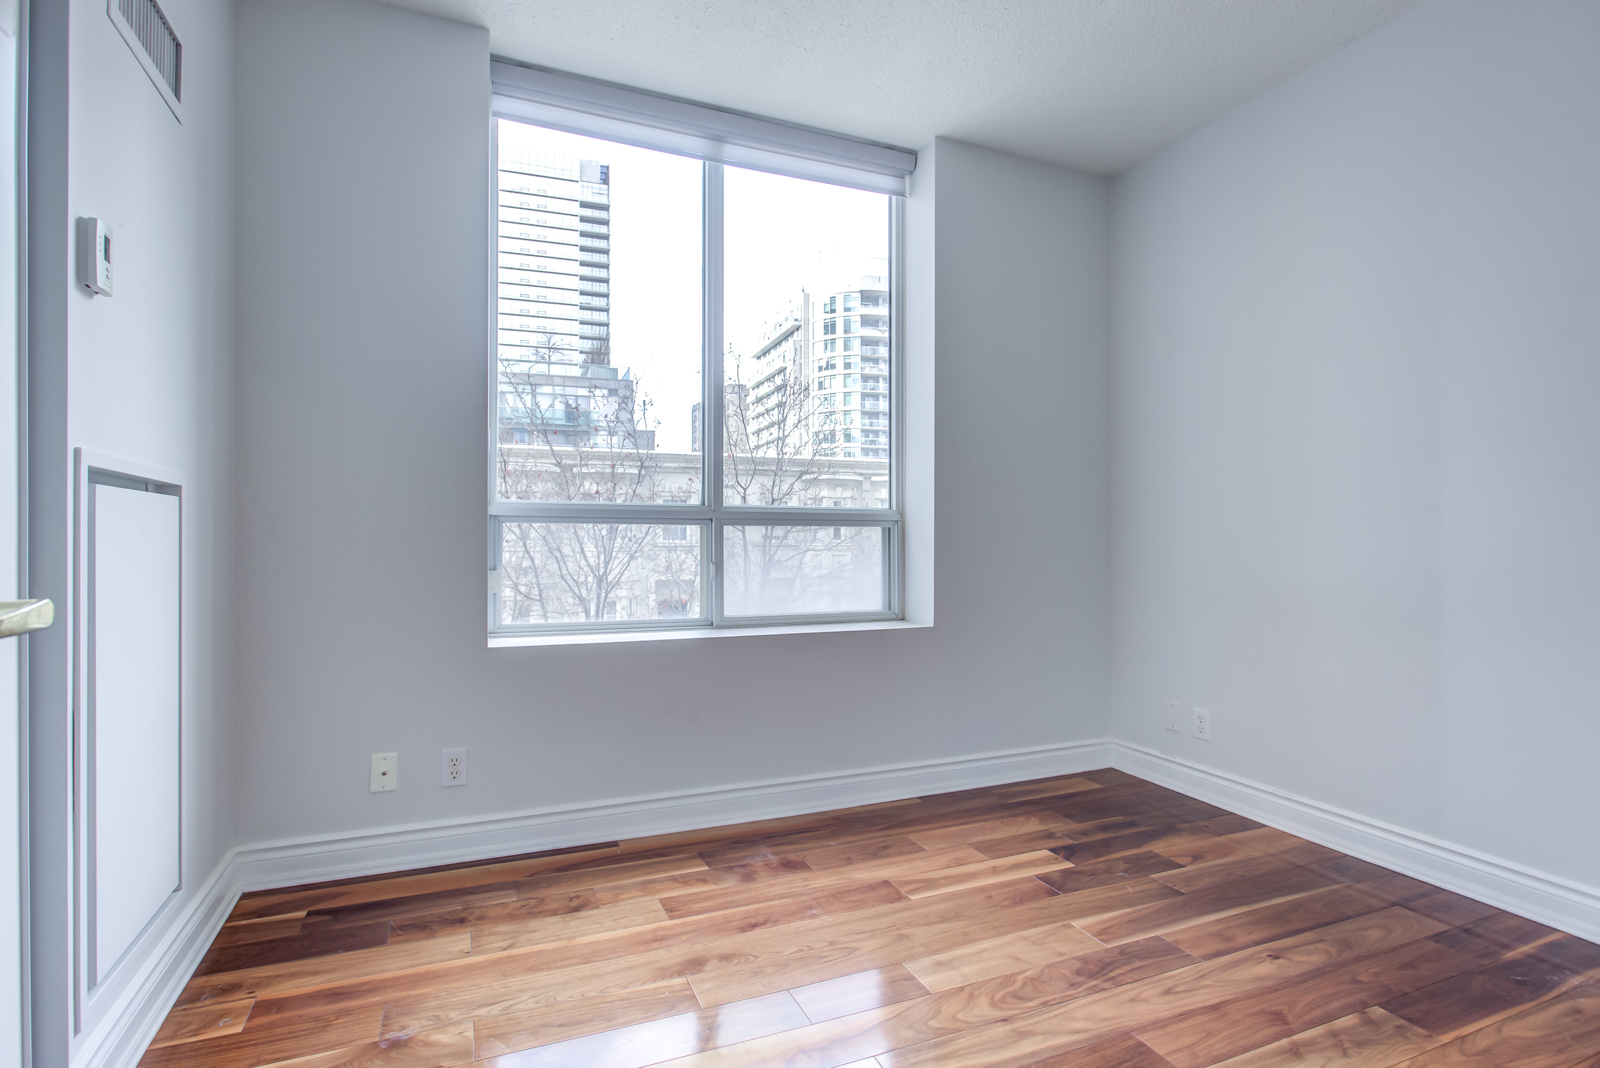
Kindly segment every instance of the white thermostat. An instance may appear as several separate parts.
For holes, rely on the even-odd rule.
[[[77,221],[77,276],[79,284],[91,293],[108,296],[112,295],[111,229],[101,218],[81,217]]]

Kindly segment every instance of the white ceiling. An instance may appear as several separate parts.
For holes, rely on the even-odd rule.
[[[498,55],[680,97],[915,149],[938,134],[1099,173],[1116,173],[1218,114],[1416,6],[1422,0],[390,0],[403,6],[490,28],[492,50]]]

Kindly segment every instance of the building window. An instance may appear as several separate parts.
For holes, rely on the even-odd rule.
[[[500,213],[494,224],[499,322],[493,345],[495,389],[491,462],[491,632],[502,635],[899,618],[897,570],[901,539],[897,462],[885,431],[874,455],[861,455],[852,411],[843,430],[838,407],[851,407],[859,374],[835,375],[839,303],[857,308],[856,292],[810,299],[843,279],[898,277],[894,236],[901,204],[893,194],[756,170],[545,128],[503,117],[496,120]],[[533,184],[542,199],[537,266],[514,255],[523,232],[509,224]],[[812,360],[814,337],[828,356]]]

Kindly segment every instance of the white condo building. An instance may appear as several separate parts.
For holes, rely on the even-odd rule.
[[[811,311],[810,364],[814,415],[813,438],[818,454],[843,458],[889,459],[890,422],[889,407],[889,293],[887,273],[860,275],[857,286],[813,298]]]

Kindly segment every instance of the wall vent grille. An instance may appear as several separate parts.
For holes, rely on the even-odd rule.
[[[183,94],[183,72],[184,50],[180,39],[157,0],[108,0],[108,14],[174,114],[181,121],[180,106]]]

